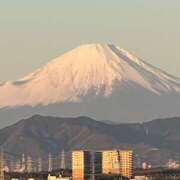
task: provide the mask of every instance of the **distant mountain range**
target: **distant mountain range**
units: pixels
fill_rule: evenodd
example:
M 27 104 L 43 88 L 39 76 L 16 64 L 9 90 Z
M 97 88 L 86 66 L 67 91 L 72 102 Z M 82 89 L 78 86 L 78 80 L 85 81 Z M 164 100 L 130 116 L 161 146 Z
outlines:
M 12 124 L 19 119 L 26 118 L 35 114 L 49 115 L 66 117 L 87 116 L 92 117 L 98 120 L 110 120 L 117 123 L 124 122 L 144 122 L 156 118 L 165 117 L 180 116 L 180 79 L 173 76 L 151 65 L 129 52 L 114 45 L 104 44 L 87 44 L 74 49 L 51 61 L 47 65 L 16 81 L 9 81 L 0 84 L 0 127 Z
M 36 115 L 28 119 L 22 120 L 15 124 L 1 130 L 0 131 L 0 145 L 5 151 L 12 152 L 15 154 L 20 154 L 25 153 L 33 156 L 46 155 L 50 152 L 53 154 L 58 154 L 64 148 L 66 152 L 75 149 L 92 149 L 96 150 L 120 148 L 121 149 L 127 149 L 132 148 L 135 152 L 136 163 L 146 162 L 150 162 L 155 165 L 165 164 L 170 158 L 175 158 L 180 160 L 180 118 L 162 119 L 155 120 L 147 123 L 121 124 L 113 124 L 100 122 L 87 117 L 67 118 L 48 117 Z

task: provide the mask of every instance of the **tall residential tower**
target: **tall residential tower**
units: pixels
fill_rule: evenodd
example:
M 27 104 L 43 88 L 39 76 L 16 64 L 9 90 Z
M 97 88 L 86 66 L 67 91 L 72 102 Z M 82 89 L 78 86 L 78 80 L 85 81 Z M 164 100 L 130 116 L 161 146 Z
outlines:
M 92 173 L 91 158 L 91 152 L 87 151 L 83 151 L 79 150 L 81 151 L 73 151 L 72 154 L 72 170 L 73 180 L 82 180 L 89 179 Z

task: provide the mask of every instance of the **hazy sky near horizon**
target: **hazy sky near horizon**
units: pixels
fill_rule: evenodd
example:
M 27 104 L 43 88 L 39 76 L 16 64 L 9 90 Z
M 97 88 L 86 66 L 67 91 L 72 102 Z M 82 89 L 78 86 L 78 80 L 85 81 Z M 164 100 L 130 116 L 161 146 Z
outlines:
M 45 64 L 50 60 L 66 51 L 71 49 L 81 44 L 98 42 L 105 43 L 112 43 L 124 48 L 132 52 L 146 61 L 165 70 L 174 75 L 180 77 L 180 20 L 180 0 L 101 0 L 93 0 L 89 1 L 85 0 L 30 0 L 32 1 L 18 0 L 14 1 L 10 0 L 0 0 L 0 81 L 14 80 L 28 74 L 28 73 Z

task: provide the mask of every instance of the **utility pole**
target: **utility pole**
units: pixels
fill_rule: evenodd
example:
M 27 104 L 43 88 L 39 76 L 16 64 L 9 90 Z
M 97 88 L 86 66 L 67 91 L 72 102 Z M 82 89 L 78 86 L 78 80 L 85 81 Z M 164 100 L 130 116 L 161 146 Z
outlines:
M 52 157 L 51 153 L 49 153 L 48 158 L 48 171 L 51 172 L 52 170 Z
M 25 154 L 22 154 L 22 157 L 21 168 L 24 173 L 26 170 L 26 164 L 25 160 L 26 162 L 25 158 Z
M 1 148 L 0 159 L 0 180 L 4 180 L 4 153 L 2 149 Z
M 42 170 L 42 160 L 40 156 L 38 159 L 38 172 L 41 172 Z
M 62 150 L 60 156 L 60 169 L 64 169 L 62 170 L 66 169 L 65 156 L 65 152 L 66 151 Z

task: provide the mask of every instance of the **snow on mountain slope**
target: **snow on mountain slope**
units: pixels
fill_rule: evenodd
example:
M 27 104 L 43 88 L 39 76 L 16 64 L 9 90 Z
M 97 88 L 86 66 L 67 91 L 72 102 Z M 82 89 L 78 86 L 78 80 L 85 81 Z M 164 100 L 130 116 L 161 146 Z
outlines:
M 159 96 L 168 93 L 180 93 L 180 79 L 174 77 L 150 65 L 123 49 L 121 49 L 113 45 L 99 44 L 86 44 L 88 45 L 83 45 L 51 61 L 46 65 L 27 76 L 14 82 L 7 82 L 0 85 L 0 108 L 7 107 L 26 106 L 24 105 L 35 106 L 40 104 L 45 105 L 56 103 L 73 102 L 79 102 L 83 101 L 83 98 L 93 93 L 95 97 L 98 96 L 108 98 L 112 95 L 114 91 L 123 91 L 122 87 L 128 87 L 130 82 L 150 92 Z

